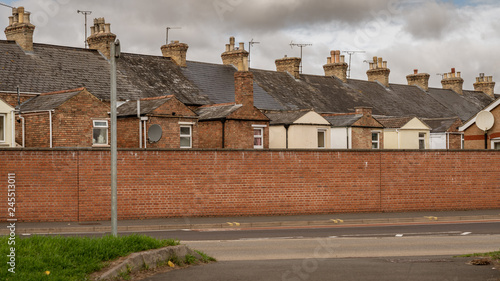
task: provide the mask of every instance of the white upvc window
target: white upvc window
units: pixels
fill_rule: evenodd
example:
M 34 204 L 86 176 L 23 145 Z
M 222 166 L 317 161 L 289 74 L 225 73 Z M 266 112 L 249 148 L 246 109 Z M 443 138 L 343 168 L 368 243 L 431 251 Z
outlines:
M 264 147 L 264 129 L 262 128 L 255 128 L 254 126 L 253 130 L 254 134 L 254 148 L 257 149 L 263 149 Z
M 180 128 L 180 148 L 192 148 L 192 126 L 190 125 L 181 125 Z
M 6 115 L 4 114 L 0 114 L 0 142 L 5 142 L 6 136 Z
M 419 133 L 419 149 L 421 150 L 426 149 L 426 133 Z
M 94 120 L 93 123 L 93 145 L 108 145 L 108 121 L 106 120 Z
M 380 149 L 380 132 L 372 132 L 372 149 Z
M 500 139 L 492 139 L 491 142 L 491 149 L 498 150 L 500 150 Z
M 318 129 L 317 134 L 318 144 L 318 148 L 325 148 L 326 146 L 326 130 L 324 129 Z

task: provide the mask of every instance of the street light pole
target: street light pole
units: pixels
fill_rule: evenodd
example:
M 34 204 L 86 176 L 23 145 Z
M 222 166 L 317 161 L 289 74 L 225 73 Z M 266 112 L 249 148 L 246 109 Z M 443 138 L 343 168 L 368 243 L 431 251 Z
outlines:
M 110 50 L 111 72 L 111 92 L 110 96 L 111 112 L 111 183 L 111 217 L 112 235 L 116 237 L 118 235 L 117 230 L 117 105 L 117 87 L 116 83 L 117 79 L 117 72 L 116 61 L 120 54 L 120 44 L 119 40 L 115 40 L 117 41 L 111 43 Z

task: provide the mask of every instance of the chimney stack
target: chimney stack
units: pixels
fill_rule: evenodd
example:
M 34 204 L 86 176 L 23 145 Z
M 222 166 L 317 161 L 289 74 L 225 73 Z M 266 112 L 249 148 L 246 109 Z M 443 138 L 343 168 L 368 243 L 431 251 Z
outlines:
M 30 13 L 25 11 L 24 7 L 17 8 L 12 8 L 12 16 L 9 17 L 9 26 L 5 30 L 7 40 L 17 41 L 15 42 L 26 52 L 33 52 L 33 34 L 35 29 L 34 25 L 30 23 Z
M 426 92 L 429 90 L 429 84 L 430 74 L 424 73 L 420 73 L 419 74 L 418 69 L 414 69 L 414 74 L 406 76 L 409 85 L 419 86 L 421 88 Z
M 226 45 L 226 50 L 221 56 L 224 65 L 232 65 L 236 67 L 241 71 L 248 71 L 248 60 L 249 54 L 244 48 L 244 42 L 239 43 L 239 48 L 235 48 L 235 38 L 230 36 L 230 43 Z
M 362 115 L 366 117 L 371 117 L 372 115 L 373 108 L 371 107 L 355 107 L 355 111 L 357 115 Z
M 169 44 L 165 45 L 164 44 L 161 48 L 162 53 L 164 57 L 169 58 L 179 66 L 182 67 L 187 67 L 186 59 L 187 51 L 189 47 L 188 45 L 184 43 L 180 43 L 179 41 L 175 41 Z
M 347 82 L 347 73 L 348 65 L 345 61 L 345 56 L 341 56 L 339 50 L 334 50 L 336 51 L 331 51 L 331 57 L 327 57 L 327 64 L 323 66 L 325 72 L 325 76 L 332 76 L 336 77 L 341 80 L 345 83 Z
M 474 83 L 474 87 L 475 91 L 479 91 L 483 92 L 489 96 L 493 98 L 495 98 L 494 91 L 496 82 L 493 82 L 493 77 L 491 76 L 485 76 L 482 72 L 479 77 L 476 78 L 476 83 Z
M 235 103 L 243 105 L 245 107 L 254 107 L 253 84 L 253 74 L 248 71 L 238 71 L 234 73 L 235 83 Z
M 383 61 L 383 59 L 382 58 L 374 57 L 372 62 L 370 62 L 370 68 L 367 72 L 368 77 L 368 81 L 374 82 L 377 81 L 384 85 L 385 87 L 389 87 L 389 79 L 390 69 L 387 68 L 387 61 Z
M 446 74 L 445 72 L 443 80 L 441 81 L 443 89 L 447 89 L 452 90 L 461 95 L 463 95 L 463 85 L 464 81 L 461 77 L 461 72 L 457 72 L 456 73 L 455 68 L 452 68 L 450 73 Z
M 116 40 L 116 35 L 111 32 L 110 24 L 105 22 L 105 18 L 98 18 L 94 20 L 94 26 L 91 27 L 91 35 L 87 39 L 88 44 L 90 49 L 97 50 L 101 52 L 105 56 L 109 59 L 110 57 L 110 44 Z
M 296 57 L 289 57 L 285 56 L 285 57 L 281 59 L 277 59 L 275 62 L 276 66 L 278 72 L 287 72 L 291 75 L 296 79 L 300 79 L 300 67 L 301 59 Z

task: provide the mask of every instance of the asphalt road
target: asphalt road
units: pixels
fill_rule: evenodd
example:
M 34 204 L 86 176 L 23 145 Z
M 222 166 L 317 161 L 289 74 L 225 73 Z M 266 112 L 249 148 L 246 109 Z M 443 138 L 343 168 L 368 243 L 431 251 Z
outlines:
M 217 258 L 219 262 L 213 264 L 197 266 L 156 275 L 145 280 L 149 281 L 172 280 L 314 280 L 417 280 L 421 281 L 432 280 L 444 281 L 473 280 L 500 281 L 500 270 L 494 270 L 492 266 L 474 266 L 466 264 L 473 258 L 456 258 L 455 255 L 498 250 L 500 246 L 500 223 L 474 223 L 458 224 L 351 227 L 285 229 L 238 230 L 226 231 L 213 230 L 170 232 L 150 232 L 146 234 L 157 237 L 177 237 L 190 247 L 203 251 Z
M 500 234 L 500 222 L 482 222 L 480 223 L 463 223 L 443 224 L 382 226 L 378 225 L 358 227 L 346 226 L 317 228 L 319 227 L 287 228 L 255 229 L 207 229 L 201 230 L 167 231 L 143 232 L 142 233 L 152 237 L 161 238 L 175 238 L 182 241 L 211 240 L 234 240 L 258 238 L 278 238 L 282 237 L 297 238 L 316 238 L 336 236 L 339 237 L 393 237 L 402 233 L 405 237 L 412 236 L 460 236 L 464 234 L 471 235 L 485 235 Z

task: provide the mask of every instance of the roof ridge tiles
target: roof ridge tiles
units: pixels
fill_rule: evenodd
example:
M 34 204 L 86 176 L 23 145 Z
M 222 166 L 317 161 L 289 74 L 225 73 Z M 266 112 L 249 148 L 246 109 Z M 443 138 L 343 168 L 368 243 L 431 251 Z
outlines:
M 157 97 L 153 97 L 143 98 L 139 100 L 141 101 L 147 101 L 154 100 L 167 99 L 175 97 L 174 95 L 166 95 L 164 96 Z
M 85 87 L 81 87 L 79 88 L 78 88 L 66 90 L 57 91 L 45 93 L 42 93 L 38 96 L 43 96 L 59 94 L 69 93 L 80 92 L 87 89 Z

